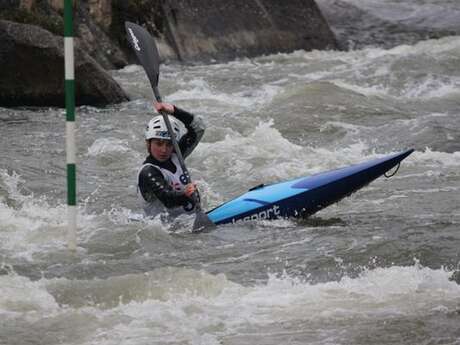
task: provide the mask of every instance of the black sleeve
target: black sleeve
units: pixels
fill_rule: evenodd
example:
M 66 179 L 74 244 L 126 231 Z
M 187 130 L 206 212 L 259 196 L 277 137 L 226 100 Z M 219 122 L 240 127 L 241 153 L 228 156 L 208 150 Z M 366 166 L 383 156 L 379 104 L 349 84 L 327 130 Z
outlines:
M 168 185 L 160 171 L 153 166 L 147 165 L 141 171 L 139 175 L 139 189 L 144 199 L 149 202 L 153 202 L 157 199 L 161 201 L 167 209 L 168 208 L 188 205 L 192 201 L 182 193 L 173 190 L 171 186 Z
M 184 158 L 190 155 L 201 139 L 204 134 L 205 126 L 202 120 L 198 117 L 179 108 L 175 106 L 175 110 L 173 116 L 182 121 L 188 130 L 187 134 L 178 142 L 182 154 Z

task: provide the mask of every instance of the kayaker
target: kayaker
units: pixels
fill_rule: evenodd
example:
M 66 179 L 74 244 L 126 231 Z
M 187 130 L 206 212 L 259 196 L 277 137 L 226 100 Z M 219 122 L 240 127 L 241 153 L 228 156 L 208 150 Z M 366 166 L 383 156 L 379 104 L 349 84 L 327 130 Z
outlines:
M 146 215 L 151 216 L 167 211 L 170 216 L 176 216 L 183 213 L 192 212 L 195 206 L 191 196 L 197 189 L 194 183 L 183 183 L 187 180 L 184 175 L 177 156 L 174 150 L 170 135 L 162 116 L 158 115 L 150 120 L 145 131 L 145 139 L 148 155 L 138 172 L 138 189 L 141 201 Z M 172 128 L 184 159 L 193 151 L 203 136 L 205 128 L 203 121 L 198 117 L 179 108 L 169 103 L 155 103 L 154 107 L 158 112 L 163 111 L 168 113 Z

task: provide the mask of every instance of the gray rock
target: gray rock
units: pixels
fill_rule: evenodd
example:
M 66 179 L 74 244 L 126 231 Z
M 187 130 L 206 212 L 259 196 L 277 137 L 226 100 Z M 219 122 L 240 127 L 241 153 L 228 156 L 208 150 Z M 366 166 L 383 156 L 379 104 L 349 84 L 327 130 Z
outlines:
M 34 25 L 29 25 L 0 20 L 0 106 L 64 106 L 64 66 L 63 37 L 55 36 L 50 32 Z M 105 70 L 92 58 L 82 50 L 77 42 L 75 48 L 76 103 L 76 105 L 84 104 L 101 106 L 114 103 L 118 103 L 128 100 L 126 94 Z
M 336 49 L 337 45 L 334 35 L 323 17 L 314 0 L 176 0 L 150 1 L 128 0 L 78 0 L 74 9 L 75 36 L 79 37 L 82 49 L 106 69 L 120 68 L 136 61 L 131 49 L 127 44 L 124 22 L 129 21 L 140 24 L 155 36 L 162 57 L 167 60 L 180 60 L 184 62 L 195 62 L 224 61 L 241 57 L 249 57 L 280 52 L 289 52 L 299 49 Z M 63 2 L 58 0 L 0 0 L 0 19 L 8 20 L 20 23 L 38 25 L 60 36 L 63 25 Z
M 127 58 L 119 46 L 116 39 L 109 37 L 110 27 L 112 20 L 112 14 L 110 10 L 111 0 L 90 0 L 86 1 L 80 1 L 74 13 L 75 25 L 75 36 L 79 38 L 81 44 L 84 51 L 92 57 L 105 69 L 111 69 L 122 68 L 128 64 Z
M 317 49 L 336 49 L 337 45 L 334 35 L 322 15 L 314 0 L 235 0 L 231 1 L 199 0 L 169 0 L 163 2 L 163 12 L 166 16 L 165 25 L 165 34 L 180 60 L 188 61 L 193 60 L 223 60 L 245 56 L 249 57 L 264 54 L 271 54 L 279 52 L 290 52 L 300 49 L 310 50 Z

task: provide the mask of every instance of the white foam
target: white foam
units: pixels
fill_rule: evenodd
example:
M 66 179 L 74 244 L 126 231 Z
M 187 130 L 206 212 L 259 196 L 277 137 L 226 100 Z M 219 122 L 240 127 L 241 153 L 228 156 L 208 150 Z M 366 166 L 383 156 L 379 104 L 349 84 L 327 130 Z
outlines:
M 388 95 L 388 89 L 383 87 L 379 85 L 366 86 L 353 84 L 349 82 L 347 82 L 343 80 L 332 80 L 331 82 L 335 85 L 343 89 L 349 90 L 366 96 L 377 96 Z
M 142 72 L 143 70 L 142 66 L 133 64 L 134 65 L 128 65 L 122 68 L 117 70 L 117 72 L 123 73 L 130 74 L 137 72 Z
M 291 79 L 303 79 L 307 81 L 328 81 L 342 88 L 367 96 L 382 96 L 409 99 L 417 98 L 424 99 L 438 98 L 458 96 L 460 81 L 458 77 L 446 69 L 445 73 L 438 67 L 441 62 L 445 61 L 447 65 L 452 63 L 450 56 L 455 55 L 460 45 L 460 37 L 456 36 L 433 40 L 422 41 L 414 45 L 402 45 L 389 49 L 369 47 L 361 50 L 345 52 L 330 51 L 294 52 L 289 57 L 294 60 L 299 59 L 313 63 L 320 60 L 324 64 L 331 65 L 327 70 L 311 71 L 300 76 L 292 74 Z M 421 64 L 426 65 L 424 73 L 417 71 L 421 67 L 407 68 L 407 59 L 419 60 Z M 434 60 L 438 64 L 433 64 Z
M 2 314 L 7 315 L 22 315 L 26 313 L 32 314 L 40 318 L 44 316 L 42 314 L 56 311 L 59 307 L 53 297 L 46 290 L 43 286 L 43 281 L 39 282 L 31 282 L 28 278 L 19 276 L 15 274 L 9 274 L 0 276 L 0 319 Z
M 177 268 L 162 268 L 151 272 L 87 281 L 69 281 L 65 279 L 43 280 L 33 283 L 26 278 L 20 278 L 9 275 L 1 277 L 1 287 L 6 286 L 0 300 L 11 304 L 0 303 L 2 311 L 34 310 L 36 320 L 42 311 L 46 315 L 53 312 L 59 325 L 59 314 L 65 314 L 67 319 L 83 314 L 98 322 L 99 328 L 88 334 L 88 343 L 115 344 L 122 342 L 141 343 L 150 338 L 162 343 L 173 342 L 217 344 L 222 337 L 244 333 L 244 329 L 258 329 L 265 326 L 275 326 L 288 322 L 311 321 L 334 324 L 337 320 L 354 323 L 358 320 L 406 315 L 416 316 L 429 314 L 434 310 L 443 313 L 455 312 L 460 298 L 460 286 L 449 279 L 452 272 L 424 267 L 417 263 L 412 266 L 396 266 L 366 270 L 357 278 L 345 277 L 339 281 L 314 284 L 286 275 L 269 274 L 268 282 L 246 287 L 229 281 L 223 274 L 213 275 L 200 271 Z M 58 307 L 56 301 L 57 296 L 64 306 Z
M 306 166 L 302 161 L 289 159 L 301 154 L 303 148 L 290 142 L 286 139 L 282 137 L 279 131 L 272 127 L 273 121 L 266 123 L 261 122 L 252 132 L 245 136 L 235 132 L 231 135 L 227 135 L 224 140 L 211 143 L 202 143 L 197 153 L 200 157 L 195 157 L 202 161 L 205 166 L 207 171 L 210 176 L 225 176 L 225 180 L 231 185 L 244 183 L 248 185 L 254 184 L 258 181 L 268 181 L 273 178 L 279 179 L 288 176 L 292 176 L 292 170 L 297 171 L 300 169 L 299 165 Z
M 282 88 L 276 85 L 265 84 L 256 89 L 250 88 L 244 90 L 231 93 L 221 92 L 211 87 L 207 81 L 202 78 L 196 78 L 186 83 L 181 85 L 181 89 L 167 96 L 167 100 L 170 102 L 179 102 L 189 100 L 209 100 L 227 105 L 246 108 L 263 105 L 270 102 L 279 91 Z
M 363 128 L 367 128 L 366 127 L 349 123 L 337 121 L 325 121 L 320 127 L 320 132 L 326 131 L 332 128 L 338 128 L 336 127 L 342 128 L 354 134 L 357 134 L 361 132 Z
M 418 151 L 414 152 L 412 155 L 416 162 L 425 164 L 428 167 L 438 167 L 436 168 L 445 167 L 455 167 L 460 166 L 460 151 L 450 153 L 444 152 L 434 151 L 427 147 L 424 152 Z
M 94 141 L 92 145 L 88 149 L 88 156 L 96 156 L 108 154 L 124 153 L 129 151 L 128 143 L 126 139 L 108 138 L 99 138 Z
M 67 205 L 63 203 L 59 203 L 56 205 L 51 205 L 46 196 L 36 197 L 32 194 L 24 194 L 19 185 L 26 182 L 18 175 L 14 172 L 10 174 L 4 170 L 0 169 L 0 184 L 6 184 L 8 192 L 6 199 L 0 199 L 0 248 L 14 258 L 20 258 L 32 261 L 34 253 L 42 253 L 50 251 L 58 251 L 66 248 L 67 214 Z M 95 216 L 84 214 L 81 206 L 78 215 L 78 231 L 81 232 L 85 228 L 87 232 L 97 227 Z
M 432 269 L 416 263 L 411 266 L 396 266 L 364 269 L 358 277 L 344 277 L 339 281 L 332 281 L 314 284 L 287 274 L 270 274 L 267 282 L 245 287 L 230 281 L 222 274 L 214 275 L 201 271 L 180 268 L 166 267 L 149 272 L 112 277 L 107 279 L 78 280 L 61 278 L 48 280 L 44 278 L 35 282 L 12 273 L 0 276 L 0 317 L 26 317 L 29 322 L 51 321 L 52 327 L 64 327 L 77 320 L 81 320 L 74 333 L 84 332 L 85 344 L 95 344 L 143 343 L 153 340 L 160 343 L 220 344 L 223 338 L 237 334 L 245 334 L 245 329 L 259 330 L 266 326 L 274 327 L 291 322 L 317 322 L 334 325 L 337 321 L 355 323 L 362 320 L 398 317 L 402 315 L 416 317 L 427 315 L 434 311 L 447 314 L 455 312 L 460 298 L 460 286 L 449 279 L 453 272 L 443 269 Z M 302 242 L 293 242 L 285 245 L 296 245 Z M 339 264 L 343 261 L 339 258 L 334 258 Z M 302 241 L 309 242 L 308 236 Z

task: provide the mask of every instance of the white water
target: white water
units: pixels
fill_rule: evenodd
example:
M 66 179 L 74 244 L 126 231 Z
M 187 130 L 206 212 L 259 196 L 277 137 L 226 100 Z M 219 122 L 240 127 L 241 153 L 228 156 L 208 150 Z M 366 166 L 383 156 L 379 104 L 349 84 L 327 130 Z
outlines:
M 166 268 L 140 274 L 134 274 L 102 280 L 72 281 L 65 279 L 40 280 L 33 282 L 26 278 L 11 274 L 0 277 L 3 294 L 0 298 L 1 317 L 11 323 L 18 319 L 34 333 L 53 343 L 59 339 L 67 343 L 92 344 L 124 344 L 175 343 L 206 344 L 237 343 L 239 339 L 250 339 L 257 334 L 258 339 L 274 339 L 299 323 L 309 324 L 317 327 L 314 332 L 302 329 L 304 341 L 327 342 L 331 336 L 339 343 L 348 343 L 354 339 L 354 332 L 366 330 L 368 320 L 391 323 L 394 319 L 424 319 L 431 315 L 447 316 L 455 313 L 460 302 L 460 287 L 454 282 L 449 281 L 449 272 L 425 268 L 415 265 L 404 267 L 395 266 L 384 269 L 366 270 L 357 279 L 345 278 L 338 282 L 311 284 L 286 275 L 279 277 L 271 275 L 266 283 L 255 286 L 245 287 L 227 280 L 224 275 L 210 275 L 205 272 L 174 268 Z M 35 324 L 54 327 L 54 334 L 45 335 Z M 74 325 L 72 332 L 63 331 L 70 323 Z
M 460 38 L 455 36 L 387 49 L 371 48 L 349 52 L 295 52 L 208 66 L 163 66 L 160 86 L 165 99 L 202 116 L 209 127 L 203 140 L 187 162 L 205 197 L 208 209 L 260 183 L 282 180 L 333 169 L 413 147 L 416 151 L 403 162 L 397 175 L 390 179 L 380 178 L 358 193 L 320 212 L 311 222 L 286 220 L 226 226 L 208 234 L 190 235 L 186 224 L 163 224 L 160 219 L 132 221 L 140 211 L 136 201 L 135 174 L 145 155 L 142 130 L 151 113 L 149 86 L 139 67 L 131 66 L 113 73 L 134 100 L 108 109 L 81 107 L 78 112 L 78 186 L 79 190 L 78 251 L 72 255 L 66 248 L 64 121 L 61 109 L 9 110 L 0 108 L 0 344 L 21 344 L 417 344 L 428 343 L 459 344 L 460 289 L 458 284 L 459 254 L 460 127 L 458 98 Z

